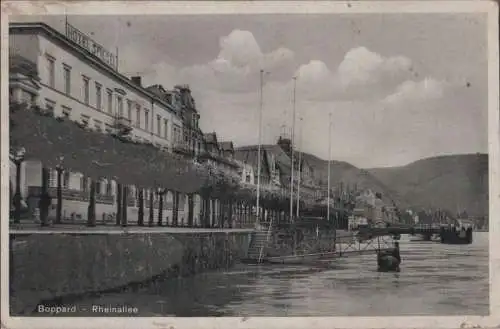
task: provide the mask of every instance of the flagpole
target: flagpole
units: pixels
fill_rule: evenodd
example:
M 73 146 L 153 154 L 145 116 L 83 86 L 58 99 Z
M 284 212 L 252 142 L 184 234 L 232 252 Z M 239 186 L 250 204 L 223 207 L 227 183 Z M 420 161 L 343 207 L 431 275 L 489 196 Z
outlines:
M 328 163 L 327 182 L 328 186 L 327 197 L 327 221 L 330 221 L 330 177 L 331 153 L 331 118 L 332 114 L 330 113 L 329 113 L 329 123 L 328 144 Z
M 303 119 L 301 117 L 300 120 L 300 124 L 299 143 L 299 157 L 298 174 L 297 179 L 298 177 L 297 190 L 297 198 L 296 211 L 296 215 L 297 219 L 299 217 L 300 207 L 300 189 L 301 177 L 301 173 L 302 165 L 301 167 L 302 155 L 303 151 L 302 150 L 302 132 L 303 128 L 302 127 L 302 123 Z
M 293 218 L 293 202 L 294 196 L 293 198 L 294 184 L 294 145 L 295 123 L 295 114 L 296 108 L 295 103 L 296 87 L 296 83 L 297 77 L 293 77 L 293 97 L 292 102 L 293 100 L 292 113 L 292 124 L 291 139 L 290 143 L 291 147 L 291 171 L 290 194 L 290 219 L 292 222 Z
M 256 210 L 257 216 L 256 220 L 257 224 L 260 224 L 260 189 L 261 167 L 261 159 L 262 137 L 262 123 L 263 101 L 263 85 L 264 73 L 269 74 L 269 72 L 265 72 L 261 68 L 260 75 L 259 106 L 258 141 L 258 150 L 257 163 L 258 161 L 257 168 L 257 191 Z

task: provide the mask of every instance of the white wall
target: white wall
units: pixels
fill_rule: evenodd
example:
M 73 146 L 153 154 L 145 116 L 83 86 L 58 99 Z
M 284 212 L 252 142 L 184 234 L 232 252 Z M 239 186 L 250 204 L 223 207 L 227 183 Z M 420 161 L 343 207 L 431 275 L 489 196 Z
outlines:
M 118 110 L 117 105 L 117 93 L 114 88 L 119 88 L 125 90 L 125 95 L 120 95 L 123 100 L 123 116 L 128 118 L 128 107 L 127 100 L 132 101 L 131 123 L 134 127 L 131 134 L 139 139 L 149 141 L 171 149 L 173 140 L 172 136 L 174 123 L 182 127 L 182 121 L 164 106 L 155 102 L 152 106 L 150 97 L 129 86 L 104 70 L 88 62 L 84 56 L 72 50 L 65 48 L 42 35 L 9 35 L 10 46 L 10 53 L 20 55 L 36 63 L 41 81 L 41 88 L 39 92 L 39 104 L 44 108 L 48 99 L 55 103 L 54 113 L 57 116 L 62 116 L 63 106 L 71 109 L 70 114 L 70 119 L 78 121 L 85 115 L 89 117 L 89 127 L 94 128 L 96 122 L 101 124 L 101 129 L 105 132 L 106 124 L 113 125 Z M 37 161 L 30 161 L 23 164 L 21 182 L 25 197 L 28 186 L 41 186 L 41 163 Z M 63 212 L 81 214 L 85 219 L 87 208 L 87 202 L 71 201 L 64 201 Z M 65 82 L 63 65 L 71 66 L 71 87 L 69 96 L 65 94 Z M 69 189 L 80 190 L 80 173 L 71 173 L 70 178 Z M 49 70 L 47 55 L 55 59 L 54 71 L 55 81 L 53 89 L 50 85 Z M 116 206 L 97 204 L 98 219 L 102 213 L 110 213 L 115 211 Z M 85 104 L 83 75 L 89 78 L 89 103 Z M 96 81 L 101 85 L 101 109 L 97 109 Z M 107 89 L 113 90 L 113 103 L 110 112 L 108 108 Z M 137 115 L 137 103 L 140 107 L 141 113 L 140 126 L 135 126 Z M 145 109 L 149 109 L 148 131 L 145 124 Z M 129 220 L 133 221 L 137 214 L 131 207 Z M 160 115 L 160 132 L 157 128 L 157 115 Z M 164 119 L 168 120 L 167 134 L 165 137 L 165 128 Z M 185 205 L 181 205 L 179 220 L 184 216 L 181 212 Z M 11 171 L 11 176 L 15 175 L 15 171 Z M 112 193 L 116 194 L 115 186 Z
M 100 121 L 104 130 L 106 124 L 114 124 L 114 116 L 117 112 L 117 97 L 118 93 L 114 91 L 115 87 L 122 89 L 127 93 L 123 96 L 123 117 L 128 117 L 127 99 L 133 102 L 131 121 L 134 127 L 131 134 L 143 140 L 148 140 L 171 148 L 172 144 L 173 123 L 182 126 L 181 120 L 164 106 L 155 102 L 152 111 L 151 98 L 126 85 L 105 71 L 93 66 L 81 55 L 63 48 L 44 36 L 22 35 L 10 35 L 10 54 L 18 54 L 37 63 L 42 85 L 40 92 L 40 98 L 41 105 L 45 105 L 47 99 L 55 102 L 55 114 L 59 116 L 62 112 L 62 106 L 70 107 L 71 111 L 71 119 L 80 120 L 82 114 L 90 117 L 90 126 L 94 128 L 94 119 Z M 51 89 L 49 81 L 49 68 L 47 60 L 47 54 L 55 59 L 55 86 Z M 71 67 L 71 91 L 69 97 L 65 93 L 65 84 L 63 63 Z M 89 78 L 89 106 L 84 103 L 83 74 Z M 96 81 L 101 85 L 101 96 L 102 110 L 97 109 Z M 113 90 L 113 107 L 111 113 L 107 107 L 107 89 Z M 136 104 L 140 106 L 141 114 L 140 126 L 136 126 Z M 145 109 L 149 110 L 149 122 L 147 131 L 145 123 Z M 164 119 L 168 119 L 168 134 L 165 138 Z M 157 129 L 157 115 L 161 116 L 161 125 L 159 133 Z

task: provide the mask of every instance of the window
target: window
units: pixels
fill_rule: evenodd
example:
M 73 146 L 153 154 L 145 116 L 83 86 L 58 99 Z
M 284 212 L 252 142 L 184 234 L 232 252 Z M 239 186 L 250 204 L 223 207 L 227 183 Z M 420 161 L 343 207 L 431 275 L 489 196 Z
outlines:
M 168 134 L 168 119 L 164 119 L 164 137 L 165 139 L 169 139 Z
M 96 180 L 95 185 L 95 192 L 97 195 L 101 195 L 102 193 L 102 187 L 101 187 L 102 185 L 101 180 Z
M 117 96 L 117 109 L 118 115 L 119 117 L 123 117 L 123 98 L 121 96 Z
M 106 190 L 105 191 L 105 195 L 110 196 L 112 195 L 112 182 L 111 180 L 107 180 L 106 187 L 105 185 Z
M 96 92 L 96 108 L 99 110 L 103 109 L 102 108 L 102 85 L 96 82 L 95 84 Z
M 173 131 L 174 137 L 173 135 L 174 141 L 175 142 L 177 142 L 177 127 L 178 126 L 174 125 Z
M 181 140 L 181 134 L 180 127 L 177 125 L 175 125 L 174 128 L 174 141 L 176 142 L 180 142 Z
M 64 171 L 63 176 L 62 182 L 62 186 L 64 189 L 68 189 L 69 188 L 70 178 L 70 173 L 68 171 Z
M 64 76 L 64 91 L 67 96 L 71 95 L 71 67 L 65 64 L 63 64 Z
M 49 55 L 46 55 L 47 62 L 48 84 L 51 88 L 55 88 L 55 58 Z
M 193 113 L 192 116 L 193 127 L 196 128 L 198 127 L 198 117 L 196 113 Z
M 131 123 L 132 117 L 132 101 L 128 100 L 127 101 L 127 117 L 130 121 Z
M 56 103 L 55 102 L 48 99 L 46 99 L 45 102 L 45 106 L 47 111 L 53 113 L 54 113 Z
M 70 108 L 66 106 L 62 106 L 62 115 L 66 118 L 70 118 L 71 114 L 71 108 Z
M 108 89 L 107 92 L 108 97 L 107 104 L 107 110 L 109 114 L 113 113 L 112 107 L 113 103 L 113 95 L 112 90 Z
M 149 128 L 149 111 L 147 110 L 145 110 L 145 130 L 147 131 Z
M 49 170 L 49 187 L 57 187 L 57 174 L 56 170 Z
M 89 83 L 89 78 L 85 76 L 82 76 L 83 83 L 84 103 L 87 105 L 89 105 L 89 94 L 90 90 Z
M 157 115 L 157 135 L 160 136 L 161 134 L 161 116 L 159 115 Z
M 136 126 L 140 128 L 141 126 L 141 109 L 140 105 L 137 105 L 136 108 Z
M 94 120 L 94 127 L 97 131 L 102 132 L 102 122 L 98 120 Z
M 87 192 L 89 187 L 90 179 L 87 177 L 82 175 L 80 178 L 80 190 L 84 192 Z

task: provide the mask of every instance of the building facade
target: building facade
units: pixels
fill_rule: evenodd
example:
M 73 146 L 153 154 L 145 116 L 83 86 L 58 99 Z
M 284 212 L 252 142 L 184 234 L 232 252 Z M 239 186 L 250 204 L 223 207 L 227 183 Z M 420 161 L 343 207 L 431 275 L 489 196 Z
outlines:
M 66 24 L 66 35 L 43 23 L 14 23 L 9 25 L 9 57 L 11 62 L 10 69 L 9 93 L 11 102 L 32 104 L 52 113 L 54 117 L 59 117 L 78 122 L 82 125 L 97 132 L 125 135 L 132 140 L 153 144 L 161 150 L 169 152 L 173 150 L 176 138 L 183 135 L 183 122 L 175 105 L 176 98 L 161 97 L 142 86 L 141 77 L 128 78 L 117 71 L 116 58 L 103 47 L 70 24 Z M 82 217 L 86 212 L 86 201 L 88 197 L 89 181 L 82 173 L 65 171 L 62 178 L 65 217 Z M 23 198 L 36 197 L 41 185 L 41 163 L 36 161 L 24 161 L 21 170 L 21 191 Z M 112 216 L 115 211 L 116 185 L 114 181 L 104 179 L 97 184 L 97 217 Z M 130 188 L 130 221 L 133 221 L 137 210 L 137 190 Z M 49 188 L 53 190 L 56 186 L 56 170 L 52 168 L 49 181 Z M 163 207 L 171 209 L 172 199 L 169 195 Z M 145 193 L 146 200 L 151 193 Z

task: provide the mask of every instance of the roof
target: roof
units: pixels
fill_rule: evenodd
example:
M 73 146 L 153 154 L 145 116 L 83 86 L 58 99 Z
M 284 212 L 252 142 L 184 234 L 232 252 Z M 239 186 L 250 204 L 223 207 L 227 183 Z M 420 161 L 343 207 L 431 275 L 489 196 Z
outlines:
M 206 143 L 210 143 L 217 144 L 217 137 L 215 132 L 211 132 L 213 133 L 204 133 L 204 138 Z
M 9 34 L 20 34 L 29 32 L 42 33 L 46 36 L 55 41 L 70 49 L 75 53 L 83 57 L 93 66 L 118 80 L 129 88 L 155 100 L 158 103 L 164 106 L 169 111 L 176 115 L 175 109 L 172 106 L 156 95 L 145 88 L 134 83 L 127 77 L 92 55 L 85 49 L 75 44 L 64 35 L 52 27 L 42 22 L 28 22 L 26 23 L 9 23 Z
M 20 73 L 24 75 L 32 78 L 39 79 L 37 64 L 20 55 L 14 54 L 16 55 L 9 56 L 9 73 Z
M 269 176 L 270 170 L 269 165 L 270 159 L 270 155 L 273 155 L 280 172 L 281 183 L 285 186 L 289 184 L 291 172 L 291 159 L 283 150 L 279 145 L 262 145 L 261 148 L 262 167 Z M 250 146 L 240 147 L 235 149 L 235 158 L 239 160 L 251 164 L 257 171 L 258 163 L 257 159 L 258 157 L 258 146 L 254 145 Z
M 229 141 L 224 141 L 226 142 L 219 142 L 219 147 L 224 151 L 234 151 L 234 147 L 233 142 Z

